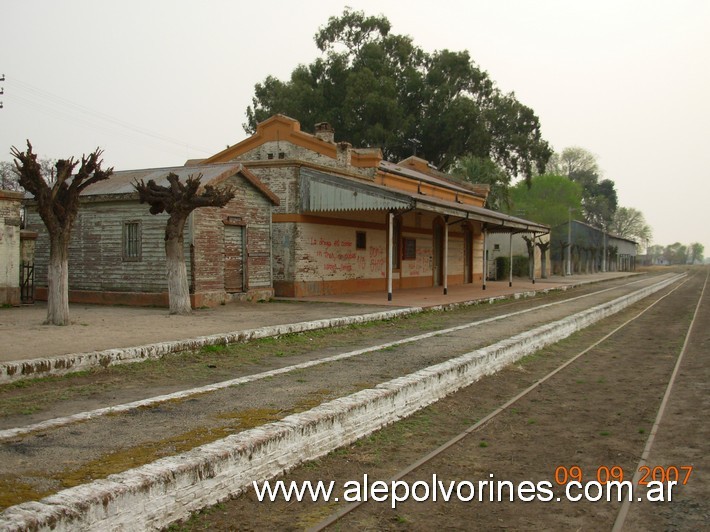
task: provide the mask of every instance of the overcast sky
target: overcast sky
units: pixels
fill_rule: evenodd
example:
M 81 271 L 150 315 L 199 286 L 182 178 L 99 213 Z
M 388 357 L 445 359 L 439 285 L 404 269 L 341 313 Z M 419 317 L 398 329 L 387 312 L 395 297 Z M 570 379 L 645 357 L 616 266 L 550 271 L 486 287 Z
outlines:
M 319 55 L 313 40 L 316 30 L 348 5 L 372 15 L 383 14 L 391 21 L 394 33 L 407 34 L 424 50 L 467 50 L 504 92 L 512 92 L 540 118 L 544 138 L 558 151 L 569 146 L 581 146 L 596 155 L 604 176 L 615 181 L 621 205 L 642 210 L 658 244 L 701 242 L 710 256 L 710 80 L 710 0 L 478 0 L 426 2 L 301 0 L 254 2 L 215 0 L 3 0 L 0 6 L 0 74 L 4 74 L 0 128 L 0 160 L 10 160 L 11 145 L 22 149 L 29 138 L 40 157 L 57 158 L 87 153 L 100 145 L 106 165 L 124 169 L 183 165 L 186 159 L 207 156 L 247 137 L 242 127 L 255 84 L 270 74 L 285 80 L 298 63 L 310 63 Z M 312 131 L 312 124 L 302 124 L 303 130 Z

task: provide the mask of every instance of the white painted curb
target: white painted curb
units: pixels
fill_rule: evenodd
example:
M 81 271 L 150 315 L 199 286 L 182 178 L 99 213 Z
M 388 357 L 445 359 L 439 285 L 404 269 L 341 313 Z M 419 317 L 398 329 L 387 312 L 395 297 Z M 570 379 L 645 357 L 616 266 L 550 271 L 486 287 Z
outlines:
M 319 406 L 311 410 L 207 444 L 177 456 L 167 458 L 100 480 L 63 491 L 37 502 L 24 503 L 7 509 L 0 515 L 0 529 L 11 531 L 38 530 L 142 530 L 159 529 L 204 507 L 224 500 L 250 486 L 252 482 L 267 479 L 282 473 L 305 461 L 315 459 L 408 415 L 526 355 L 530 354 L 622 309 L 671 284 L 684 275 L 679 275 L 558 321 L 542 326 L 456 358 Z
M 106 367 L 114 365 L 157 359 L 170 354 L 199 349 L 213 345 L 222 345 L 321 329 L 375 321 L 382 321 L 422 312 L 425 308 L 416 306 L 360 315 L 339 317 L 296 323 L 277 325 L 217 334 L 182 340 L 162 342 L 138 346 L 23 360 L 0 362 L 0 384 L 26 379 L 65 374 L 86 370 L 95 367 Z M 467 302 L 439 305 L 426 308 L 426 310 L 446 310 L 459 307 L 490 303 L 510 299 L 520 299 L 554 291 L 564 291 L 570 288 L 589 283 L 582 281 L 574 284 L 472 300 Z
M 221 333 L 182 340 L 162 342 L 133 347 L 112 349 L 53 357 L 0 363 L 0 384 L 23 379 L 65 374 L 89 369 L 93 367 L 115 365 L 157 359 L 170 354 L 185 351 L 197 350 L 207 346 L 246 342 L 258 339 L 333 327 L 344 326 L 372 321 L 392 319 L 422 311 L 422 307 L 412 307 L 359 315 L 339 317 L 303 322 L 248 329 L 229 333 Z

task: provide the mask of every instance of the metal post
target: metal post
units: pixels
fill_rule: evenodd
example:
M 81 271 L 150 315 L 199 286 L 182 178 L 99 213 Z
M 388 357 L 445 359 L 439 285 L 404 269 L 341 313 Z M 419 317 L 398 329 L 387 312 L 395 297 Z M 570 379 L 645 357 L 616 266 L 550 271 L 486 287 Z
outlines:
M 482 289 L 486 291 L 487 267 L 487 227 L 484 227 L 483 234 L 483 270 Z
M 509 241 L 509 287 L 512 287 L 513 271 L 513 255 L 512 242 L 513 234 L 511 230 Z
M 533 233 L 532 244 L 533 242 L 533 251 L 530 258 L 532 261 L 532 265 L 530 272 L 532 274 L 533 284 L 535 284 L 535 233 Z
M 392 293 L 393 261 L 393 229 L 394 213 L 389 211 L 388 216 L 388 233 L 387 256 L 387 281 L 388 301 L 392 301 Z
M 443 247 L 443 270 L 442 274 L 443 288 L 443 294 L 447 296 L 448 290 L 448 224 L 446 220 L 444 224 Z
M 572 207 L 568 209 L 569 215 L 567 223 L 567 275 L 572 275 Z

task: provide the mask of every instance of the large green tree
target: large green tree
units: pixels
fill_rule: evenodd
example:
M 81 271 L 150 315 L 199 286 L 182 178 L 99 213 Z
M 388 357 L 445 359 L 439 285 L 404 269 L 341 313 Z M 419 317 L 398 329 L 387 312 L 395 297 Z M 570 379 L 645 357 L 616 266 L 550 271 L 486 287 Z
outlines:
M 554 227 L 568 221 L 570 217 L 577 218 L 582 214 L 582 186 L 564 176 L 544 174 L 533 177 L 529 189 L 522 180 L 510 189 L 511 207 L 509 211 L 512 215 L 522 216 L 528 219 Z
M 689 252 L 690 250 L 690 261 L 692 265 L 697 262 L 702 263 L 704 259 L 704 245 L 698 242 L 690 243 Z
M 636 240 L 642 247 L 646 248 L 652 237 L 652 232 L 651 227 L 647 224 L 643 213 L 635 208 L 619 207 L 614 214 L 609 229 L 613 233 L 619 236 Z
M 613 218 L 618 206 L 618 198 L 614 182 L 610 179 L 601 179 L 601 173 L 596 156 L 587 150 L 578 146 L 572 146 L 564 149 L 559 153 L 554 153 L 548 162 L 547 172 L 565 176 L 581 185 L 583 194 L 583 216 L 585 221 L 592 225 L 606 230 L 612 222 Z
M 688 261 L 688 247 L 680 242 L 676 242 L 666 246 L 664 252 L 664 257 L 669 264 L 686 264 Z
M 451 173 L 463 180 L 473 184 L 484 184 L 489 186 L 489 193 L 486 200 L 486 207 L 495 210 L 499 210 L 509 209 L 511 204 L 510 199 L 510 185 L 511 181 L 510 176 L 490 159 L 467 155 L 457 160 L 451 169 Z
M 257 123 L 276 113 L 287 114 L 307 126 L 323 121 L 331 122 L 340 138 L 359 146 L 380 147 L 387 159 L 402 159 L 417 151 L 417 155 L 446 170 L 461 156 L 470 155 L 494 161 L 511 177 L 523 176 L 527 181 L 536 173 L 542 173 L 552 151 L 541 135 L 539 120 L 533 111 L 518 101 L 513 93 L 501 93 L 487 74 L 474 63 L 467 51 L 457 52 L 445 50 L 428 53 L 415 45 L 410 37 L 391 33 L 391 24 L 385 16 L 367 16 L 362 12 L 346 8 L 341 17 L 331 17 L 315 36 L 315 42 L 322 55 L 310 64 L 296 66 L 287 82 L 271 76 L 256 84 L 252 105 L 248 107 L 245 131 L 254 133 Z

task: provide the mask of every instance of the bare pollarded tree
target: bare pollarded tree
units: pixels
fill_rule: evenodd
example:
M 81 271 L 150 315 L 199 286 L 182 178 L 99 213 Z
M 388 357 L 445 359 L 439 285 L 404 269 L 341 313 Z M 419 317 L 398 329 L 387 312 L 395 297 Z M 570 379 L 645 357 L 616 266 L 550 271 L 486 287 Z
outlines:
M 172 172 L 167 177 L 169 186 L 157 185 L 153 179 L 145 183 L 141 180 L 132 184 L 139 194 L 140 202 L 149 204 L 151 214 L 159 214 L 165 212 L 169 215 L 165 231 L 165 244 L 170 314 L 189 314 L 191 310 L 186 266 L 184 256 L 184 227 L 189 214 L 198 207 L 224 207 L 234 196 L 235 192 L 232 186 L 215 188 L 209 184 L 200 189 L 202 174 L 190 175 L 184 183 L 180 182 L 178 175 Z
M 107 179 L 113 174 L 113 167 L 103 171 L 101 157 L 102 151 L 98 148 L 87 156 L 82 156 L 81 164 L 77 173 L 73 173 L 79 162 L 71 158 L 58 160 L 55 165 L 56 172 L 52 180 L 48 181 L 36 154 L 33 153 L 31 143 L 27 140 L 27 152 L 21 152 L 13 146 L 10 153 L 13 156 L 19 183 L 24 189 L 32 194 L 37 203 L 37 210 L 49 233 L 50 245 L 50 253 L 48 269 L 48 307 L 46 324 L 65 325 L 70 324 L 68 297 L 68 249 L 73 225 L 78 213 L 80 193 L 91 184 Z

